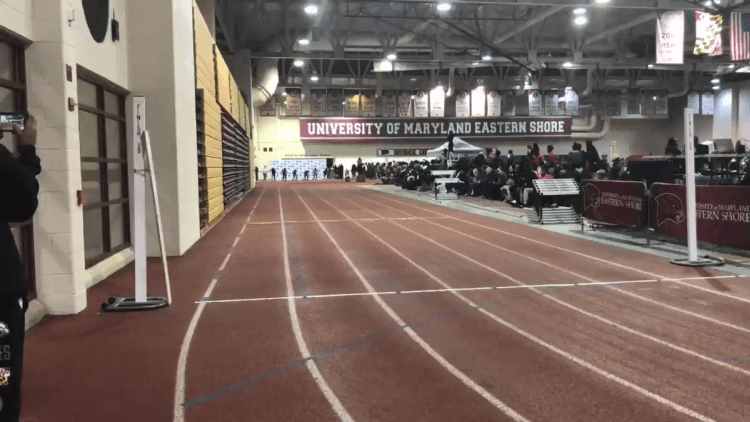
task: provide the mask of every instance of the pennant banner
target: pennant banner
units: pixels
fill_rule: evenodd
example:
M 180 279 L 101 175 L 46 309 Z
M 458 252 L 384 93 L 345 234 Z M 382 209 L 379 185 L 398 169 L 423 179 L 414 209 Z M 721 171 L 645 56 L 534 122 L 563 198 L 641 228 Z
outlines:
M 660 13 L 657 17 L 656 63 L 661 64 L 684 64 L 684 34 L 685 30 L 684 17 L 684 11 L 671 11 Z
M 502 96 L 500 92 L 492 90 L 487 93 L 487 117 L 496 117 L 501 116 L 502 106 Z
M 444 89 L 440 86 L 439 86 L 430 92 L 430 117 L 445 117 L 445 93 Z
M 301 116 L 301 91 L 294 89 L 287 90 L 286 103 L 286 114 L 289 116 Z
M 641 113 L 640 106 L 640 99 L 638 93 L 629 93 L 627 97 L 627 115 L 638 115 Z
M 668 107 L 668 97 L 664 96 L 658 96 L 656 97 L 655 106 L 655 114 L 658 115 L 667 115 L 669 114 Z
M 607 93 L 607 116 L 617 116 L 621 115 L 622 104 L 621 97 L 621 93 L 618 91 L 611 91 Z
M 712 15 L 708 13 L 695 11 L 696 21 L 696 42 L 694 50 L 694 55 L 706 54 L 710 56 L 719 56 L 723 54 L 721 32 L 723 21 L 722 15 Z
M 456 93 L 455 107 L 456 113 L 456 117 L 470 117 L 470 91 L 460 91 Z
M 503 94 L 502 110 L 503 116 L 515 116 L 516 114 L 515 94 L 510 91 Z
M 471 92 L 471 113 L 472 117 L 485 117 L 485 108 L 486 94 L 484 89 L 476 89 Z
M 326 89 L 320 89 L 318 90 L 311 90 L 311 116 L 326 116 Z
M 345 108 L 344 112 L 345 116 L 350 117 L 360 117 L 360 96 L 358 90 L 346 90 L 345 93 L 346 97 L 345 102 Z
M 714 93 L 704 93 L 701 97 L 701 115 L 714 115 Z
M 400 91 L 398 98 L 398 117 L 412 117 L 412 100 L 410 91 Z
M 396 91 L 384 91 L 382 99 L 383 103 L 383 117 L 397 117 L 397 95 Z
M 419 118 L 429 117 L 429 95 L 428 91 L 423 91 L 419 90 L 421 91 L 416 91 L 414 101 L 414 117 Z
M 376 117 L 375 91 L 362 91 L 360 97 L 361 116 L 365 117 Z
M 329 116 L 343 116 L 344 104 L 344 99 L 343 90 L 339 89 L 329 89 L 328 92 L 327 111 Z
M 579 98 L 577 94 L 574 90 L 570 89 L 566 89 L 565 94 L 566 103 L 565 106 L 565 114 L 571 116 L 577 116 L 579 113 Z
M 558 96 L 557 91 L 547 91 L 544 97 L 544 114 L 547 116 L 554 116 L 558 114 Z
M 529 116 L 541 116 L 543 113 L 542 98 L 542 94 L 537 90 L 533 90 L 528 94 L 529 98 Z

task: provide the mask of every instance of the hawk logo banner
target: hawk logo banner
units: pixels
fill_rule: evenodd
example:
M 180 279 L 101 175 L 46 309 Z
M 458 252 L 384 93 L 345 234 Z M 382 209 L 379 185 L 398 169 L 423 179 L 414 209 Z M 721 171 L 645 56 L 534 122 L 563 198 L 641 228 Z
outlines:
M 750 250 L 750 187 L 740 186 L 696 186 L 696 206 L 697 236 L 699 241 L 715 244 L 734 246 Z M 656 183 L 652 185 L 653 211 L 650 217 L 650 225 L 658 233 L 683 238 L 687 238 L 686 197 L 686 189 L 684 185 L 676 185 Z
M 0 339 L 4 338 L 10 334 L 10 332 L 9 328 L 7 324 L 3 322 L 0 322 Z
M 719 56 L 723 54 L 721 32 L 724 18 L 720 15 L 713 15 L 708 13 L 695 11 L 696 21 L 696 42 L 694 50 L 694 55 L 700 55 L 705 54 L 709 56 Z
M 646 225 L 648 215 L 647 204 L 647 192 L 645 184 L 641 182 L 619 181 L 597 181 L 587 180 L 582 183 L 583 204 L 584 208 L 583 215 L 587 219 L 625 227 L 642 227 Z

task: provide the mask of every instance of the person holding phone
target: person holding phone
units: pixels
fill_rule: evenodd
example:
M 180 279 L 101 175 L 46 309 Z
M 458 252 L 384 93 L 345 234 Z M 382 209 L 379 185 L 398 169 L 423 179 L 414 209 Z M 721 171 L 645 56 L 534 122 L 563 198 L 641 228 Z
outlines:
M 20 417 L 21 395 L 21 382 L 25 328 L 25 311 L 28 307 L 27 298 L 28 289 L 24 265 L 17 249 L 10 227 L 10 223 L 21 223 L 32 218 L 37 208 L 39 185 L 36 177 L 41 171 L 41 165 L 35 149 L 36 139 L 35 121 L 30 116 L 24 127 L 14 123 L 11 127 L 12 133 L 17 136 L 18 146 L 18 154 L 12 154 L 4 145 L 0 144 L 0 271 L 1 276 L 0 281 L 0 421 L 18 421 Z M 7 129 L 3 128 L 0 134 L 1 139 Z

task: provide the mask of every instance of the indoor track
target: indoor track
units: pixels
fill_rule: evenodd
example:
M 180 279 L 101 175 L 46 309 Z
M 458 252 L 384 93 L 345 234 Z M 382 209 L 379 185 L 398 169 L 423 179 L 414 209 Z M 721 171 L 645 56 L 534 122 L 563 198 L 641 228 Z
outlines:
M 750 279 L 711 270 L 677 267 L 660 258 L 540 230 L 527 225 L 508 223 L 338 182 L 260 182 L 257 188 L 185 256 L 170 260 L 176 302 L 167 310 L 136 314 L 98 314 L 97 305 L 109 295 L 127 294 L 132 287 L 132 268 L 89 291 L 89 307 L 84 315 L 54 319 L 31 331 L 27 342 L 24 407 L 25 421 L 336 421 L 533 421 L 537 422 L 626 421 L 750 421 Z M 159 263 L 150 263 L 149 274 L 159 281 Z M 158 295 L 158 281 L 149 284 Z

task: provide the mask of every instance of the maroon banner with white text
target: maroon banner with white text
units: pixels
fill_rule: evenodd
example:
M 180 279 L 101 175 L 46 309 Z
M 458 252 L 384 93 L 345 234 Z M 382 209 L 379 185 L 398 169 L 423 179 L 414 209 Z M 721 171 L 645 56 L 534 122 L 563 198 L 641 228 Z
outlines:
M 696 197 L 697 235 L 699 241 L 750 249 L 750 187 L 740 186 L 696 186 Z M 686 186 L 656 183 L 652 185 L 652 196 L 649 221 L 651 226 L 657 233 L 684 238 L 687 238 Z
M 583 196 L 583 216 L 588 219 L 605 223 L 633 228 L 646 226 L 648 215 L 648 199 L 646 185 L 641 182 L 619 181 L 603 181 L 583 180 L 581 189 Z
M 450 131 L 460 138 L 472 139 L 514 137 L 565 137 L 571 134 L 572 118 L 534 118 L 424 119 L 368 119 L 326 118 L 300 118 L 300 138 L 304 141 L 320 141 L 412 139 L 444 140 Z

